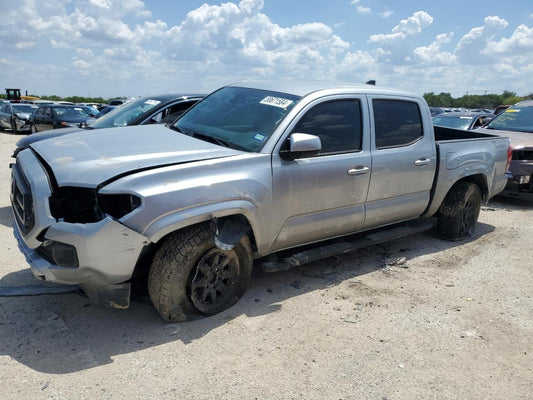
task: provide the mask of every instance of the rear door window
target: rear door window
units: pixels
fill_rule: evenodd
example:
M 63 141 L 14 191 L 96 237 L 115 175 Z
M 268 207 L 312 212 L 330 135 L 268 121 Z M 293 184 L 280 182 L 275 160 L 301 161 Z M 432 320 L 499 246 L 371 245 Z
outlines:
M 373 99 L 373 108 L 375 127 L 375 145 L 377 149 L 406 146 L 418 141 L 423 135 L 422 123 L 421 116 L 418 104 L 414 102 L 398 100 L 378 99 Z

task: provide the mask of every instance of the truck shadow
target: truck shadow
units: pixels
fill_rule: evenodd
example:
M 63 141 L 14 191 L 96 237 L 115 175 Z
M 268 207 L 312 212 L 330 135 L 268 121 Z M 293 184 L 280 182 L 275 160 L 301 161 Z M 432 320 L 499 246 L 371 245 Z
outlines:
M 7 206 L 8 207 L 0 207 L 0 224 L 9 227 L 13 226 L 13 216 L 12 212 L 11 207 Z
M 533 208 L 533 194 L 527 193 L 521 194 L 520 196 L 516 196 L 504 193 L 494 197 L 489 202 L 488 207 L 492 207 L 497 208 L 511 210 L 525 210 Z
M 0 321 L 0 354 L 8 356 L 34 370 L 50 374 L 66 374 L 112 363 L 115 356 L 147 349 L 171 342 L 177 342 L 181 346 L 187 346 L 218 328 L 227 324 L 236 323 L 234 330 L 245 327 L 241 320 L 283 311 L 283 301 L 311 292 L 335 287 L 341 283 L 386 268 L 387 260 L 400 257 L 411 259 L 421 255 L 428 255 L 478 240 L 495 230 L 493 226 L 479 223 L 474 237 L 464 241 L 452 242 L 439 239 L 430 231 L 346 254 L 321 260 L 295 269 L 267 274 L 255 272 L 251 286 L 240 301 L 230 309 L 211 317 L 194 321 L 168 324 L 161 320 L 149 301 L 133 301 L 129 310 L 106 309 L 94 306 L 80 293 L 53 295 L 13 297 L 0 297 L 0 311 L 3 317 Z M 0 281 L 0 286 L 17 285 L 34 285 L 35 281 L 28 269 L 6 275 Z

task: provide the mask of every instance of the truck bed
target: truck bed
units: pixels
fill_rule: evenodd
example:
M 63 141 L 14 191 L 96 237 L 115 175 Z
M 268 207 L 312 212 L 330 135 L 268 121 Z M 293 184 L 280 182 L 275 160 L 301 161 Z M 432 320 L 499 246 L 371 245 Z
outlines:
M 482 133 L 475 130 L 468 131 L 435 126 L 434 131 L 437 153 L 437 161 L 438 165 L 432 192 L 432 200 L 424 216 L 431 216 L 436 212 L 454 182 L 466 176 L 471 176 L 470 180 L 485 188 L 485 200 L 489 199 L 502 190 L 506 183 L 505 167 L 507 162 L 506 158 L 508 143 L 508 138 Z M 491 183 L 484 180 L 483 176 L 494 177 Z

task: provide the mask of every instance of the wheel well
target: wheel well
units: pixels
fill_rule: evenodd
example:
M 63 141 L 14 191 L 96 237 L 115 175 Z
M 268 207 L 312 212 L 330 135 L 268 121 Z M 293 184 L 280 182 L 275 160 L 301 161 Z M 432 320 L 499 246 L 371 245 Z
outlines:
M 488 188 L 486 178 L 481 174 L 476 174 L 478 175 L 473 175 L 467 176 L 458 181 L 459 182 L 463 181 L 475 183 L 479 188 L 481 193 L 483 201 L 485 201 L 487 197 L 488 193 Z
M 154 256 L 157 251 L 170 235 L 174 234 L 176 231 L 172 231 L 164 236 L 158 241 L 145 246 L 138 259 L 131 278 L 132 282 L 138 282 L 143 286 L 146 282 L 147 275 Z M 222 227 L 226 221 L 231 221 L 243 225 L 249 238 L 252 251 L 255 254 L 257 249 L 255 236 L 250 223 L 244 215 L 240 214 L 235 214 L 204 221 L 181 228 L 177 231 L 181 231 L 199 225 L 211 225 L 213 231 L 213 235 L 215 235 L 217 224 Z

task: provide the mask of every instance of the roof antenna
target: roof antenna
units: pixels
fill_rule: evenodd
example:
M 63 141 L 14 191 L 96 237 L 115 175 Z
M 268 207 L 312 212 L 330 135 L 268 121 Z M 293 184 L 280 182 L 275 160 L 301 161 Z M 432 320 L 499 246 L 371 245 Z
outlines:
M 366 82 L 366 84 L 375 86 L 376 84 L 376 80 L 370 80 Z

